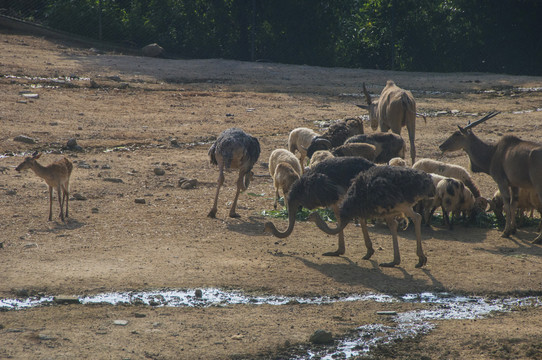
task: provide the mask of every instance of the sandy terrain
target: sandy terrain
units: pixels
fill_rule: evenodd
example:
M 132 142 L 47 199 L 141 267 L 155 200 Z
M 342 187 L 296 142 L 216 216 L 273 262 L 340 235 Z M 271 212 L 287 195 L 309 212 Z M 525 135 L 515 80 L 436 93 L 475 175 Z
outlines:
M 187 60 L 155 59 L 96 52 L 91 48 L 5 31 L 0 32 L 0 155 L 0 201 L 0 298 L 70 295 L 79 296 L 115 291 L 218 288 L 240 290 L 250 294 L 309 296 L 376 293 L 397 294 L 441 291 L 492 297 L 539 295 L 542 288 L 542 246 L 530 244 L 536 235 L 536 226 L 523 227 L 512 238 L 500 238 L 500 230 L 459 225 L 452 231 L 438 224 L 421 232 L 428 264 L 418 270 L 413 227 L 399 234 L 402 262 L 397 268 L 382 268 L 377 265 L 392 259 L 391 237 L 386 227 L 377 224 L 370 229 L 376 252 L 370 261 L 361 259 L 365 252 L 360 228 L 350 225 L 346 230 L 346 255 L 339 257 L 323 257 L 324 252 L 336 249 L 336 237 L 325 235 L 311 222 L 298 222 L 291 237 L 281 240 L 264 233 L 264 210 L 273 209 L 273 186 L 265 165 L 272 150 L 286 146 L 289 130 L 302 126 L 318 130 L 321 122 L 365 114 L 357 106 L 362 82 L 366 82 L 370 91 L 378 95 L 388 78 L 415 94 L 419 111 L 428 115 L 427 123 L 417 120 L 418 157 L 431 157 L 468 167 L 468 157 L 462 152 L 442 155 L 437 147 L 455 129 L 493 109 L 503 112 L 475 130 L 481 138 L 494 141 L 504 134 L 514 134 L 524 139 L 539 140 L 542 133 L 542 78 L 473 73 L 450 74 L 406 73 L 356 69 L 334 69 L 266 63 L 251 63 L 223 60 Z M 325 305 L 239 305 L 204 308 L 94 305 L 58 305 L 0 313 L 0 358 L 29 359 L 216 359 L 287 358 L 309 344 L 309 336 L 319 329 L 330 331 L 338 338 L 361 325 L 391 321 L 376 314 L 381 310 L 403 311 L 424 305 L 393 303 L 354 302 Z M 538 307 L 523 307 L 515 311 L 481 319 L 440 321 L 431 333 L 372 352 L 374 358 L 489 359 L 542 358 L 542 310 Z M 227 217 L 235 189 L 236 173 L 228 173 L 220 194 L 217 219 L 207 218 L 216 188 L 217 169 L 209 164 L 206 150 L 222 130 L 236 126 L 259 138 L 262 151 L 251 187 L 239 198 L 239 220 Z M 48 164 L 64 155 L 74 163 L 69 220 L 60 222 L 57 202 L 53 205 L 53 221 L 48 222 L 47 186 L 32 171 L 17 173 L 14 169 L 28 152 L 43 151 L 40 162 Z M 486 174 L 472 175 L 486 198 L 495 193 L 496 183 Z M 184 189 L 177 185 L 181 178 L 198 179 L 196 188 Z M 60 151 L 72 137 L 84 151 Z M 36 140 L 31 144 L 13 140 L 21 134 Z M 288 221 L 271 219 L 283 230 Z M 23 98 L 24 91 L 37 94 L 39 98 Z M 129 321 L 125 326 L 113 325 L 119 319 Z M 157 166 L 166 174 L 155 175 Z

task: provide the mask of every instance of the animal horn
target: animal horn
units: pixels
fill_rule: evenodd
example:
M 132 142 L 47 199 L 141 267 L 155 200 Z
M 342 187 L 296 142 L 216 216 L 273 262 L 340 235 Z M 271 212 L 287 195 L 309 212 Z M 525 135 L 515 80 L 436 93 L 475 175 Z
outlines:
M 491 112 L 482 118 L 472 123 L 470 123 L 462 129 L 466 130 L 474 127 L 480 124 L 497 115 L 501 113 L 499 112 L 493 111 L 495 112 Z
M 39 151 L 35 151 L 32 155 L 32 158 L 37 158 L 39 154 Z
M 366 98 L 366 100 L 369 106 L 370 104 L 371 106 L 371 97 L 368 91 L 367 91 L 365 83 L 363 83 L 363 91 Z

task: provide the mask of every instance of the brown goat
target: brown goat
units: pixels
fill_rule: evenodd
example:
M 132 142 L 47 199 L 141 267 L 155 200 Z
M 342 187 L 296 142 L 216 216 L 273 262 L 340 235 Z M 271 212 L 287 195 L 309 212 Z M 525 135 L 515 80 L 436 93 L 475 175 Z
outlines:
M 470 158 L 472 172 L 482 172 L 490 175 L 497 184 L 502 195 L 506 214 L 506 224 L 502 236 L 506 237 L 516 232 L 517 225 L 514 215 L 517 209 L 519 188 L 533 189 L 542 203 L 542 144 L 534 142 L 521 140 L 517 137 L 509 135 L 501 137 L 496 144 L 485 143 L 469 129 L 498 114 L 494 112 L 475 122 L 463 128 L 458 126 L 459 130 L 455 132 L 438 147 L 443 151 L 455 151 L 463 149 Z M 542 231 L 538 235 L 532 243 L 542 244 Z
M 392 81 L 389 79 L 378 100 L 373 101 L 364 84 L 363 89 L 366 99 L 368 105 L 356 105 L 359 107 L 368 110 L 372 129 L 376 130 L 379 124 L 381 132 L 386 132 L 391 129 L 393 133 L 400 135 L 402 127 L 406 126 L 409 135 L 411 160 L 414 164 L 416 156 L 415 140 L 416 110 L 416 103 L 411 92 L 400 88 Z

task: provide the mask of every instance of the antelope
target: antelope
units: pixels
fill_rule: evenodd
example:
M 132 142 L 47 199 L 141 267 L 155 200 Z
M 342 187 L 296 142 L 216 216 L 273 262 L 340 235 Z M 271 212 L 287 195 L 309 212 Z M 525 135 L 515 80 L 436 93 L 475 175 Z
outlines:
M 463 149 L 469 157 L 472 171 L 489 174 L 497 184 L 503 199 L 506 216 L 506 224 L 501 237 L 508 237 L 516 232 L 517 227 L 515 217 L 518 201 L 519 188 L 532 189 L 536 192 L 538 198 L 542 203 L 542 144 L 530 141 L 522 140 L 516 136 L 508 135 L 501 137 L 496 144 L 485 142 L 476 136 L 471 129 L 476 126 L 499 114 L 499 112 L 492 112 L 484 117 L 464 127 L 458 126 L 459 130 L 455 132 L 439 146 L 441 151 L 455 151 Z M 542 244 L 542 229 L 533 241 L 534 244 Z
M 365 83 L 363 83 L 363 91 L 368 105 L 356 105 L 359 107 L 368 110 L 372 130 L 376 130 L 379 124 L 381 132 L 386 132 L 391 129 L 393 133 L 400 135 L 402 127 L 406 126 L 409 135 L 410 147 L 410 154 L 413 165 L 416 157 L 415 138 L 415 129 L 417 112 L 416 111 L 416 103 L 411 92 L 400 88 L 391 80 L 388 80 L 386 86 L 382 91 L 379 99 L 373 102 L 366 88 Z
M 53 189 L 56 189 L 57 194 L 60 207 L 60 217 L 63 222 L 69 215 L 68 209 L 69 189 L 69 182 L 71 174 L 74 165 L 66 158 L 54 162 L 46 166 L 41 165 L 36 161 L 43 154 L 36 152 L 31 156 L 27 157 L 15 169 L 19 172 L 28 169 L 33 170 L 35 174 L 44 179 L 49 188 L 49 216 L 48 220 L 52 222 L 52 213 Z M 65 218 L 63 210 L 65 202 Z

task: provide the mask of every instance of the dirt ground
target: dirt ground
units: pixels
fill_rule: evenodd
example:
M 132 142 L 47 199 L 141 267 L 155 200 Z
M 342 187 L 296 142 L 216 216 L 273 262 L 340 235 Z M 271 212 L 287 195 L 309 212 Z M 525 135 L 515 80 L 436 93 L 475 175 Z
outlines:
M 542 246 L 530 244 L 536 235 L 536 226 L 523 227 L 511 238 L 501 238 L 499 230 L 459 225 L 452 231 L 438 224 L 421 232 L 428 264 L 416 270 L 415 237 L 411 227 L 400 234 L 401 264 L 395 268 L 380 268 L 378 264 L 392 259 L 391 236 L 386 228 L 376 224 L 370 231 L 376 251 L 371 260 L 361 260 L 365 253 L 361 231 L 352 225 L 346 228 L 346 255 L 339 257 L 321 256 L 337 246 L 336 237 L 325 235 L 311 222 L 298 222 L 291 237 L 281 240 L 264 233 L 264 210 L 272 209 L 273 186 L 265 165 L 272 150 L 286 147 L 289 131 L 300 126 L 318 129 L 320 122 L 365 114 L 357 106 L 362 82 L 366 82 L 370 91 L 378 95 L 388 78 L 414 93 L 419 111 L 428 115 L 427 123 L 417 120 L 417 155 L 469 166 L 464 152 L 442 155 L 437 146 L 457 127 L 493 109 L 503 112 L 475 130 L 481 138 L 494 141 L 506 133 L 537 141 L 542 134 L 542 78 L 475 73 L 436 74 L 329 68 L 220 60 L 188 60 L 156 59 L 102 52 L 73 44 L 0 29 L 0 154 L 8 154 L 0 159 L 0 299 L 40 295 L 87 295 L 113 291 L 219 288 L 241 290 L 249 293 L 299 296 L 374 293 L 398 294 L 441 291 L 488 296 L 542 294 Z M 161 308 L 141 306 L 67 305 L 0 312 L 0 358 L 27 359 L 214 359 L 289 358 L 318 329 L 330 330 L 337 338 L 361 325 L 385 322 L 377 310 L 403 311 L 421 305 L 361 303 L 322 305 L 241 305 L 205 308 Z M 534 306 L 477 320 L 440 321 L 431 333 L 374 351 L 372 357 L 408 359 L 517 359 L 542 357 L 542 310 Z M 227 217 L 235 189 L 236 173 L 228 173 L 220 195 L 217 219 L 207 218 L 216 189 L 217 169 L 209 164 L 207 149 L 221 131 L 236 126 L 259 138 L 262 150 L 249 190 L 239 197 L 238 220 Z M 46 183 L 30 171 L 17 174 L 15 168 L 27 153 L 43 151 L 40 161 L 45 165 L 65 155 L 75 164 L 71 180 L 70 218 L 64 223 L 58 217 L 58 202 L 53 205 L 53 221 L 49 221 Z M 491 197 L 497 186 L 487 174 L 473 175 L 484 196 Z M 180 178 L 197 179 L 197 187 L 185 190 L 178 185 Z M 84 151 L 60 151 L 72 137 Z M 13 140 L 21 134 L 37 141 L 33 144 Z M 125 327 L 112 324 L 118 318 L 129 321 Z M 283 230 L 287 220 L 271 219 Z M 36 98 L 24 98 L 24 91 L 40 95 Z M 156 176 L 157 166 L 166 172 Z

